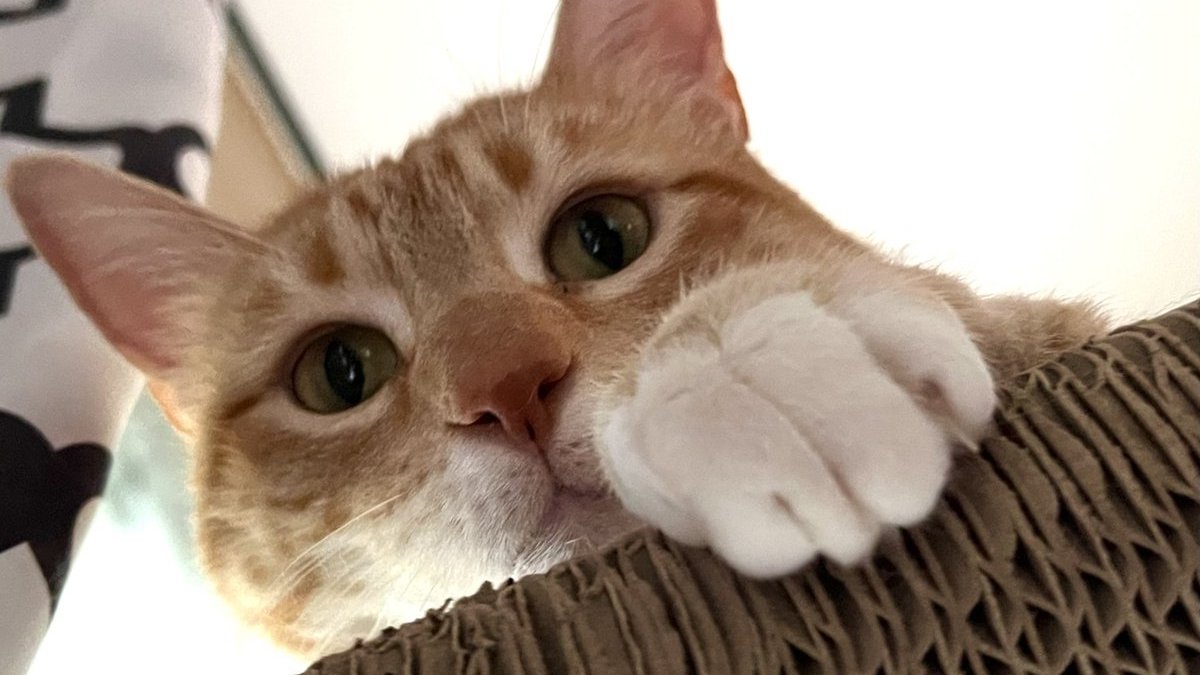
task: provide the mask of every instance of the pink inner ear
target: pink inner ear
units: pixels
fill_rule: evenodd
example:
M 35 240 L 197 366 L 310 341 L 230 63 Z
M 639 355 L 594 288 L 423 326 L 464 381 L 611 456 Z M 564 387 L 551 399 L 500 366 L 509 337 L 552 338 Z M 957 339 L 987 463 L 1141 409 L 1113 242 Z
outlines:
M 82 208 L 69 214 L 62 212 L 28 227 L 34 243 L 79 304 L 110 342 L 137 367 L 150 375 L 161 375 L 179 364 L 179 350 L 187 343 L 195 319 L 188 314 L 195 304 L 195 296 L 206 291 L 205 277 L 222 269 L 221 246 L 214 246 L 215 232 L 191 213 L 150 208 L 111 209 L 102 207 L 89 210 Z
M 133 363 L 149 375 L 161 377 L 178 364 L 181 350 L 192 338 L 197 297 L 211 291 L 211 279 L 242 255 L 262 248 L 251 237 L 196 206 L 156 186 L 62 156 L 24 158 L 11 164 L 7 189 L 34 245 L 103 334 Z
M 676 55 L 677 62 L 672 64 L 678 70 L 691 74 L 697 79 L 703 79 L 724 67 L 721 38 L 715 8 L 711 2 L 701 0 L 651 3 L 654 14 L 648 33 L 649 40 L 659 43 L 665 53 Z
M 172 272 L 141 265 L 136 258 L 125 261 L 119 259 L 78 261 L 56 267 L 65 285 L 74 291 L 75 300 L 95 322 L 108 339 L 137 367 L 147 373 L 162 373 L 178 365 L 179 336 L 173 334 L 183 329 L 183 316 L 173 315 L 170 305 L 174 289 L 163 286 L 152 277 L 158 275 L 163 282 Z M 68 279 L 71 274 L 79 275 L 78 279 Z
M 630 68 L 646 70 L 647 76 L 666 75 L 704 91 L 725 103 L 743 135 L 748 136 L 745 115 L 734 79 L 724 60 L 722 41 L 714 0 L 563 0 L 547 69 L 548 74 L 566 82 L 615 81 Z

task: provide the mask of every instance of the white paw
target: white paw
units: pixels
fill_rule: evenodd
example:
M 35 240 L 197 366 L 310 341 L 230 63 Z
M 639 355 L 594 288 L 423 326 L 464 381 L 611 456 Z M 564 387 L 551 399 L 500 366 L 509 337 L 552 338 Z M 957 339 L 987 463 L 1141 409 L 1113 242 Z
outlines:
M 776 295 L 706 332 L 681 337 L 643 355 L 633 394 L 617 405 L 600 431 L 604 457 L 616 492 L 628 509 L 681 542 L 709 546 L 741 572 L 755 576 L 776 576 L 796 569 L 820 553 L 847 564 L 870 553 L 884 525 L 910 525 L 930 513 L 944 485 L 955 443 L 976 441 L 988 425 L 995 400 L 992 381 L 982 360 L 957 318 L 946 308 L 885 294 L 818 307 L 806 293 Z

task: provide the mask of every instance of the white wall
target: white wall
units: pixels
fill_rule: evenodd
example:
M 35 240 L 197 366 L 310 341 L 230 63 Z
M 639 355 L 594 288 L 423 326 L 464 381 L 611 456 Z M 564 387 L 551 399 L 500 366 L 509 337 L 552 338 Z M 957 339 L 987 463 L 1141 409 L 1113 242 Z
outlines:
M 766 163 L 841 226 L 967 276 L 985 291 L 1049 291 L 1105 299 L 1121 316 L 1134 317 L 1164 309 L 1200 290 L 1200 3 L 1190 0 L 1017 0 L 1001 4 L 944 0 L 875 1 L 727 0 L 720 6 L 728 54 L 748 109 L 755 149 Z M 530 81 L 549 43 L 555 0 L 345 0 L 335 3 L 289 0 L 242 0 L 240 4 L 323 155 L 342 168 L 400 149 L 408 136 L 472 93 Z

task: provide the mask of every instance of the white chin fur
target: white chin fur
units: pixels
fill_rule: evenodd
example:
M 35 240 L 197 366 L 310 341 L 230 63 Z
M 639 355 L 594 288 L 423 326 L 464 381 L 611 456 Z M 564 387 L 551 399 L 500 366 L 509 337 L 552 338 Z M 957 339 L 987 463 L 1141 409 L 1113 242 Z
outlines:
M 293 628 L 317 641 L 320 651 L 347 645 L 351 639 L 368 636 L 385 626 L 407 622 L 451 599 L 474 593 L 484 581 L 499 582 L 511 576 L 553 496 L 553 485 L 540 460 L 480 436 L 451 448 L 449 464 L 439 479 L 425 484 L 421 493 L 399 503 L 376 518 L 363 518 L 336 532 L 304 556 L 300 566 L 319 571 L 325 581 Z M 542 542 L 534 563 L 550 564 L 566 549 L 550 540 Z
M 742 573 L 762 578 L 791 572 L 821 553 L 846 564 L 870 554 L 884 526 L 913 524 L 931 511 L 945 482 L 954 443 L 961 438 L 972 440 L 985 428 L 994 405 L 993 382 L 962 326 L 947 309 L 904 302 L 904 298 L 863 299 L 861 305 L 825 309 L 816 305 L 806 293 L 774 296 L 722 324 L 715 345 L 708 333 L 671 341 L 667 348 L 647 353 L 638 372 L 635 394 L 615 408 L 600 432 L 603 454 L 616 492 L 628 509 L 683 543 L 709 546 Z M 937 402 L 915 397 L 909 387 L 936 392 Z

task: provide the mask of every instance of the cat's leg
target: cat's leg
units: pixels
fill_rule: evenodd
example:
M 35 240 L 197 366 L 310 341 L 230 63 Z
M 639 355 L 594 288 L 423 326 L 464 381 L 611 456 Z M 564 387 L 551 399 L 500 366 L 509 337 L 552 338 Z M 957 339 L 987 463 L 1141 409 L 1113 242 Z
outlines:
M 1046 362 L 1063 352 L 1081 345 L 1091 338 L 1110 330 L 1110 321 L 1095 303 L 1027 297 L 1012 295 L 980 298 L 960 313 L 997 378 L 1007 378 Z
M 831 266 L 778 263 L 732 272 L 685 296 L 665 320 L 627 376 L 615 389 L 597 430 L 603 459 L 616 492 L 628 509 L 682 542 L 710 546 L 741 572 L 765 577 L 789 572 L 821 553 L 844 563 L 859 560 L 872 549 L 883 527 L 912 524 L 931 512 L 945 481 L 954 447 L 975 443 L 989 425 L 995 398 L 989 370 L 959 317 L 938 295 L 880 262 L 866 258 Z
M 1111 328 L 1111 321 L 1098 302 L 1014 295 L 979 296 L 960 280 L 933 270 L 917 267 L 891 266 L 891 273 L 905 276 L 908 284 L 914 284 L 935 294 L 957 312 L 997 379 L 1005 380 L 1019 373 L 1047 362 L 1065 351 L 1078 347 L 1091 338 L 1108 332 Z

